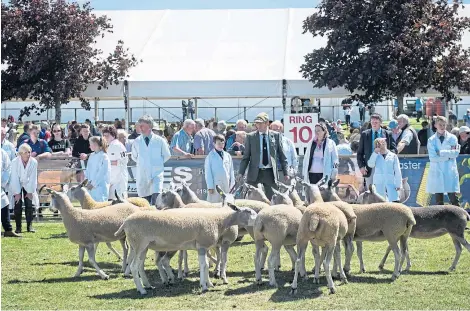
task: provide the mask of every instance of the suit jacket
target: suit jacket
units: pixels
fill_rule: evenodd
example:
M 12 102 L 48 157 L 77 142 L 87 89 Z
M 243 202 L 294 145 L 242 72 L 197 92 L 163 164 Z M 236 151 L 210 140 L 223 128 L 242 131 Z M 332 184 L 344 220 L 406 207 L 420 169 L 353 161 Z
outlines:
M 244 175 L 248 167 L 247 182 L 256 182 L 258 176 L 260 161 L 260 153 L 261 153 L 259 132 L 258 131 L 247 134 L 245 141 L 245 150 L 239 168 L 239 174 Z M 286 157 L 283 150 L 282 139 L 278 132 L 268 131 L 268 141 L 272 166 L 276 182 L 277 181 L 278 159 L 280 162 L 282 171 L 286 177 L 288 174 L 288 166 Z
M 372 147 L 372 129 L 367 129 L 361 133 L 361 135 L 359 143 L 359 147 L 357 153 L 357 161 L 359 168 L 366 167 L 367 171 L 366 177 L 370 177 L 371 173 L 371 168 L 367 164 L 367 162 L 374 151 Z M 387 148 L 394 153 L 397 153 L 396 144 L 392 137 L 392 133 L 388 130 L 382 129 L 382 135 L 385 135 L 387 142 Z

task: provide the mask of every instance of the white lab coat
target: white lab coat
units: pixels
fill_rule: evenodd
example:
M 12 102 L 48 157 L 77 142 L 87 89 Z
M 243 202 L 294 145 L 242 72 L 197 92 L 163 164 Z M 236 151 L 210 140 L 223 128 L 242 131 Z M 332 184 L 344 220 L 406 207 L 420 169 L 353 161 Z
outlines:
M 2 143 L 2 149 L 6 151 L 9 157 L 10 161 L 12 161 L 16 156 L 16 149 L 12 143 L 5 138 L 3 142 Z
M 11 162 L 7 153 L 5 150 L 1 149 L 1 169 L 2 167 L 1 174 L 1 204 L 0 208 L 5 208 L 9 205 L 9 201 L 8 197 L 6 193 L 10 175 L 11 166 Z
M 110 185 L 110 181 L 111 167 L 109 158 L 107 154 L 102 151 L 94 152 L 90 154 L 85 172 L 85 176 L 93 187 L 89 192 L 91 196 L 95 201 L 100 202 L 104 202 L 108 200 L 108 197 Z
M 111 165 L 110 183 L 109 194 L 108 199 L 115 199 L 115 189 L 121 197 L 127 198 L 128 178 L 128 173 L 127 169 L 128 159 L 126 147 L 118 140 L 114 139 L 109 145 L 107 152 L 110 161 L 117 161 L 117 165 Z
M 138 195 L 141 197 L 149 196 L 155 193 L 159 193 L 163 190 L 164 172 L 164 164 L 171 156 L 168 144 L 165 139 L 153 133 L 152 132 L 149 144 L 148 146 L 146 145 L 143 134 L 135 139 L 132 145 L 132 159 L 137 163 L 136 182 Z
M 428 140 L 427 146 L 430 162 L 426 187 L 426 192 L 431 194 L 440 193 L 460 193 L 459 176 L 456 159 L 459 155 L 460 147 L 456 136 L 446 131 L 444 137 L 445 137 L 443 143 L 441 143 L 437 133 L 431 136 Z
M 338 167 L 339 163 L 337 147 L 334 141 L 328 138 L 327 139 L 325 146 L 323 162 L 323 176 L 328 176 L 327 183 L 331 178 L 332 180 L 336 179 L 338 172 Z M 313 143 L 309 143 L 304 156 L 303 163 L 302 172 L 303 178 L 305 182 L 310 183 L 309 176 L 308 168 L 310 159 L 310 155 L 312 144 Z
M 399 164 L 399 160 L 397 155 L 389 151 L 388 151 L 385 158 L 380 154 L 373 152 L 367 163 L 368 167 L 375 168 L 373 171 L 373 184 L 375 185 L 377 193 L 385 198 L 390 202 L 399 200 L 399 193 L 396 188 L 402 188 L 402 176 Z
M 218 185 L 227 195 L 235 184 L 234 170 L 233 166 L 232 157 L 227 152 L 223 151 L 223 160 L 214 148 L 207 156 L 205 160 L 205 178 L 207 186 L 207 189 L 214 189 L 214 194 L 207 193 L 207 201 L 213 203 L 217 203 L 222 201 L 222 199 L 215 189 L 215 186 Z
M 37 178 L 38 180 L 37 172 L 38 164 L 37 160 L 32 157 L 31 156 L 25 168 L 22 161 L 20 156 L 17 156 L 11 163 L 10 187 L 9 189 L 10 197 L 10 209 L 14 208 L 15 203 L 14 199 L 11 199 L 14 195 L 18 194 L 22 194 L 22 188 L 24 188 L 27 193 L 33 193 L 33 198 L 32 202 L 36 209 L 39 208 L 39 198 L 37 192 Z
M 283 150 L 287 160 L 288 166 L 288 167 L 293 169 L 294 173 L 294 175 L 297 174 L 299 161 L 298 162 L 298 157 L 296 151 L 294 143 L 288 138 L 282 134 Z

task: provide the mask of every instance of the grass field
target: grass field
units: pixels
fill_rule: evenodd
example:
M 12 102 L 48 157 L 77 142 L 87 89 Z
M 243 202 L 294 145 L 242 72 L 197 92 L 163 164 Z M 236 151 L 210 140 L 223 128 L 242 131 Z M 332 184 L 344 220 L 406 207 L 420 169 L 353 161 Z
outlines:
M 254 245 L 248 237 L 230 248 L 228 268 L 229 285 L 222 285 L 221 281 L 212 279 L 216 285 L 207 293 L 201 295 L 198 282 L 197 257 L 195 252 L 189 252 L 191 273 L 189 278 L 166 288 L 161 284 L 150 253 L 145 264 L 151 283 L 157 288 L 143 299 L 137 292 L 133 281 L 122 277 L 119 263 L 103 243 L 98 247 L 97 260 L 100 265 L 110 276 L 110 280 L 102 281 L 89 264 L 80 278 L 73 278 L 78 262 L 78 247 L 68 240 L 62 223 L 36 223 L 37 234 L 24 233 L 23 239 L 2 238 L 2 310 L 49 309 L 257 309 L 468 309 L 470 290 L 470 253 L 464 249 L 456 272 L 447 272 L 454 255 L 454 248 L 449 236 L 431 240 L 410 240 L 410 248 L 413 265 L 411 273 L 401 276 L 395 283 L 390 281 L 391 271 L 378 272 L 377 266 L 385 249 L 385 243 L 364 243 L 364 250 L 367 273 L 358 275 L 357 257 L 353 257 L 352 275 L 347 285 L 338 286 L 336 295 L 329 295 L 322 277 L 322 285 L 314 285 L 311 278 L 300 282 L 298 294 L 292 298 L 289 294 L 289 285 L 292 278 L 289 256 L 282 250 L 282 271 L 277 274 L 279 289 L 272 288 L 266 283 L 261 286 L 254 285 L 253 261 Z M 313 267 L 311 254 L 308 250 L 307 265 L 309 270 Z M 392 262 L 390 257 L 386 268 L 392 269 Z M 176 260 L 171 263 L 176 267 Z

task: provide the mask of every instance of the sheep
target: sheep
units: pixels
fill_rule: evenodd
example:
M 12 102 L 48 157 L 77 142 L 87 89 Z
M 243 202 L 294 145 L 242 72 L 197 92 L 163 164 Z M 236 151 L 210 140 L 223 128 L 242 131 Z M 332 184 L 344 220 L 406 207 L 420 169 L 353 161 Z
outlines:
M 294 248 L 297 231 L 302 215 L 301 211 L 294 206 L 292 201 L 286 193 L 281 193 L 273 188 L 274 194 L 272 200 L 273 207 L 261 210 L 258 214 L 253 228 L 256 251 L 254 259 L 255 267 L 255 272 L 256 282 L 260 285 L 262 281 L 261 275 L 261 271 L 264 265 L 268 251 L 268 248 L 264 241 L 266 240 L 270 242 L 272 248 L 268 262 L 269 276 L 269 285 L 277 287 L 274 271 L 279 268 L 280 260 L 280 250 L 283 245 L 290 257 L 294 269 L 297 256 Z
M 68 196 L 64 193 L 57 192 L 47 187 L 46 190 L 52 197 L 50 208 L 53 212 L 58 209 L 61 213 L 65 228 L 70 241 L 79 245 L 79 265 L 74 277 L 78 277 L 83 271 L 83 259 L 85 248 L 88 252 L 89 260 L 95 268 L 99 276 L 103 279 L 110 278 L 99 267 L 95 260 L 95 245 L 99 242 L 110 242 L 119 240 L 123 248 L 123 259 L 122 266 L 124 271 L 126 266 L 127 258 L 127 248 L 124 235 L 113 235 L 127 217 L 133 213 L 138 212 L 139 208 L 132 204 L 126 203 L 114 205 L 92 210 L 80 209 L 74 208 Z
M 413 226 L 417 223 L 410 209 L 404 205 L 399 203 L 394 203 L 385 202 L 381 203 L 370 204 L 364 205 L 350 204 L 356 214 L 356 231 L 354 237 L 356 242 L 358 255 L 360 262 L 360 271 L 365 273 L 365 268 L 362 259 L 362 241 L 388 241 L 389 245 L 393 251 L 395 256 L 395 267 L 392 276 L 392 281 L 398 278 L 406 255 L 408 251 L 407 241 Z M 348 274 L 350 270 L 350 263 L 354 249 L 351 247 L 350 249 L 346 248 L 346 255 L 344 269 Z M 338 196 L 333 194 L 334 189 L 330 186 L 322 191 L 321 195 L 332 200 Z M 331 201 L 332 204 L 339 208 L 343 208 L 350 203 L 339 201 Z M 400 248 L 397 246 L 400 241 Z
M 321 256 L 315 256 L 315 268 L 314 283 L 319 283 L 320 265 L 323 261 L 329 290 L 332 295 L 336 291 L 330 270 L 330 264 L 333 254 L 340 270 L 340 275 L 343 283 L 347 283 L 347 278 L 342 270 L 341 263 L 340 242 L 348 232 L 348 222 L 344 213 L 332 204 L 328 203 L 315 203 L 308 206 L 301 218 L 296 238 L 297 250 L 298 257 L 295 266 L 294 279 L 291 285 L 291 294 L 297 293 L 297 282 L 299 272 L 302 278 L 306 276 L 305 261 L 305 252 L 309 240 L 314 246 L 323 248 Z
M 165 210 L 158 212 L 141 212 L 130 215 L 116 232 L 115 236 L 120 236 L 124 233 L 134 255 L 131 265 L 131 270 L 137 290 L 144 296 L 148 292 L 142 287 L 142 283 L 146 289 L 151 287 L 144 270 L 144 264 L 147 248 L 151 248 L 160 251 L 191 250 L 197 250 L 199 255 L 200 277 L 200 283 L 204 292 L 214 285 L 210 282 L 206 254 L 208 249 L 217 245 L 222 236 L 230 227 L 240 225 L 253 225 L 257 215 L 253 210 L 246 208 L 239 208 L 228 202 L 229 208 L 212 209 L 202 208 Z
M 465 238 L 464 234 L 467 223 L 470 219 L 470 215 L 463 209 L 457 206 L 445 205 L 435 205 L 437 206 L 417 207 L 410 208 L 416 221 L 416 225 L 412 227 L 410 237 L 420 239 L 429 239 L 441 236 L 447 233 L 451 236 L 456 252 L 455 257 L 449 271 L 455 270 L 461 254 L 463 245 L 470 252 L 470 244 Z M 369 204 L 373 203 L 386 202 L 385 198 L 375 192 L 375 188 L 372 184 L 368 191 L 362 193 L 358 199 L 358 203 L 363 204 Z M 378 268 L 382 270 L 391 249 L 389 246 Z M 409 271 L 411 267 L 410 257 L 407 252 L 407 265 L 404 271 Z
M 277 186 L 278 186 L 280 192 L 284 193 L 288 191 L 289 191 L 289 198 L 291 199 L 294 206 L 304 211 L 306 207 L 303 200 L 300 197 L 296 189 L 295 190 L 296 184 L 295 178 L 291 180 L 291 184 L 290 186 L 283 184 L 285 183 L 277 182 Z
M 265 194 L 261 184 L 257 187 L 255 187 L 249 184 L 244 184 L 247 189 L 245 196 L 245 199 L 248 199 L 263 202 L 267 204 L 271 204 L 269 200 Z

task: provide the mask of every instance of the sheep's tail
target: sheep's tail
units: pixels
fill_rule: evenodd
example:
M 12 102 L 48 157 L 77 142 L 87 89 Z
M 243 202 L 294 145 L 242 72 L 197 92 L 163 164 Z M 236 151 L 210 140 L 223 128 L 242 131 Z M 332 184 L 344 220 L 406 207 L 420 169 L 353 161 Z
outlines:
M 258 221 L 260 220 L 256 221 L 254 227 L 254 231 L 262 232 L 264 228 L 262 221 Z
M 408 216 L 407 224 L 406 225 L 408 229 L 410 227 L 416 225 L 416 221 L 413 215 L 410 210 L 410 212 Z
M 117 232 L 113 233 L 115 234 L 113 235 L 117 237 L 123 235 L 125 225 L 125 221 L 120 227 Z
M 309 231 L 314 232 L 316 231 L 319 226 L 320 222 L 320 216 L 315 214 L 316 215 L 312 215 L 310 222 L 308 228 L 309 226 Z

